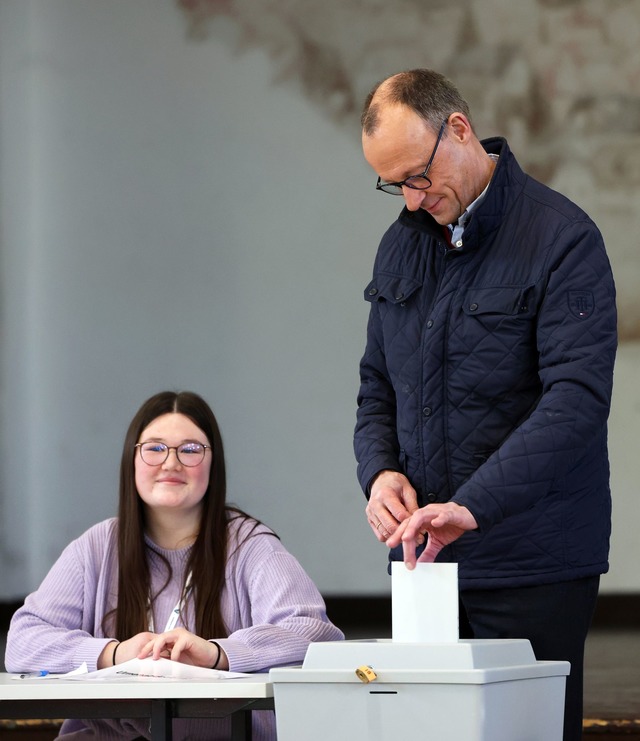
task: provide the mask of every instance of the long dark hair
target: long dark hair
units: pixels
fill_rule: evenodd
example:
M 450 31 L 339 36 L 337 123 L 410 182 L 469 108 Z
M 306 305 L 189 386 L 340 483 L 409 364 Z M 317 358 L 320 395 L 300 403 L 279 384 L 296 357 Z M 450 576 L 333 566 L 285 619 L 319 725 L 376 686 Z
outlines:
M 228 632 L 222 617 L 220 599 L 224 583 L 228 548 L 227 525 L 231 517 L 250 519 L 247 514 L 226 504 L 226 472 L 222 439 L 216 418 L 208 404 L 196 393 L 164 391 L 153 396 L 143 403 L 131 422 L 126 434 L 121 460 L 118 523 L 118 590 L 117 607 L 106 618 L 115 617 L 115 638 L 123 640 L 148 629 L 148 616 L 150 588 L 150 575 L 144 538 L 145 526 L 145 512 L 136 488 L 134 466 L 137 443 L 143 430 L 156 418 L 168 413 L 179 413 L 190 419 L 207 437 L 212 449 L 212 458 L 208 486 L 203 498 L 200 527 L 187 564 L 186 573 L 190 573 L 195 607 L 195 633 L 204 638 L 225 637 Z M 170 565 L 165 561 L 168 573 L 166 585 L 172 578 Z

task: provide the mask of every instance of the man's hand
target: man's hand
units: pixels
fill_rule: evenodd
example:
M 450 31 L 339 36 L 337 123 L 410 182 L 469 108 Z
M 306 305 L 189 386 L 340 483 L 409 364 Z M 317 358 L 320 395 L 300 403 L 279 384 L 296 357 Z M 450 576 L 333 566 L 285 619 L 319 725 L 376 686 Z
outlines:
M 442 548 L 459 538 L 466 531 L 477 529 L 477 523 L 474 517 L 467 508 L 452 502 L 437 504 L 430 504 L 414 512 L 410 518 L 404 520 L 391 536 L 385 541 L 390 548 L 403 544 L 404 562 L 408 569 L 414 569 L 416 562 L 433 562 Z M 416 560 L 416 549 L 424 540 L 425 535 L 429 535 L 427 545 L 420 557 Z
M 409 518 L 411 514 L 417 510 L 417 495 L 406 476 L 398 472 L 385 470 L 379 473 L 371 486 L 370 497 L 365 511 L 369 523 L 379 542 L 385 542 L 389 536 L 395 532 L 399 524 Z

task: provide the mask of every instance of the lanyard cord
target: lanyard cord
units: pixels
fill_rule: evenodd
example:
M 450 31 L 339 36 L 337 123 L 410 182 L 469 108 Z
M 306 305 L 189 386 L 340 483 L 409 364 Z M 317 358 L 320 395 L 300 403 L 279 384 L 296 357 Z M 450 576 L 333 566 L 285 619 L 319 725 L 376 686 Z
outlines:
M 191 572 L 189 572 L 184 587 L 182 595 L 180 599 L 171 612 L 168 619 L 163 632 L 169 631 L 175 628 L 180 618 L 191 591 Z M 155 632 L 153 614 L 151 606 L 151 601 L 149 600 L 148 616 L 149 614 L 148 629 L 151 633 Z

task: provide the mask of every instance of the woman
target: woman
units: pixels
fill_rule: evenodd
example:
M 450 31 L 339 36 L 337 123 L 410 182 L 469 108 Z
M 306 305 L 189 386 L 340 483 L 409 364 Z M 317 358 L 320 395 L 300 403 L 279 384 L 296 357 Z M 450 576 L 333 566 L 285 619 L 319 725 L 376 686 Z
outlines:
M 342 640 L 343 634 L 327 620 L 323 599 L 308 576 L 271 530 L 240 510 L 226 504 L 226 478 L 222 440 L 214 414 L 204 400 L 191 392 L 161 392 L 145 402 L 132 420 L 125 439 L 121 462 L 118 516 L 95 525 L 67 547 L 40 586 L 13 616 L 7 640 L 5 663 L 9 672 L 37 670 L 44 666 L 51 672 L 67 672 L 86 662 L 89 671 L 109 667 L 134 658 L 165 657 L 192 665 L 241 672 L 267 671 L 270 666 L 301 662 L 311 641 Z M 148 721 L 82 721 L 66 720 L 59 738 L 121 738 L 149 737 Z M 174 720 L 174 738 L 222 739 L 229 737 L 229 720 Z M 253 712 L 254 739 L 275 739 L 275 722 L 271 711 Z

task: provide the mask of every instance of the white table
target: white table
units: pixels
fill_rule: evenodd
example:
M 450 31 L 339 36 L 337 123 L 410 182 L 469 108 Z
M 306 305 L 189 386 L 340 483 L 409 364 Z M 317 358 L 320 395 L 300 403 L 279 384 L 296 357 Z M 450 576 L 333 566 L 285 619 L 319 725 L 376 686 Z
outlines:
M 231 715 L 232 727 L 231 741 L 249 741 L 251 737 L 251 710 L 274 709 L 272 685 L 268 681 L 268 674 L 256 674 L 249 677 L 219 680 L 197 679 L 158 679 L 148 680 L 110 679 L 85 681 L 64 679 L 12 679 L 10 674 L 0 673 L 0 719 L 83 718 L 151 718 L 152 741 L 172 741 L 172 718 L 222 718 Z

